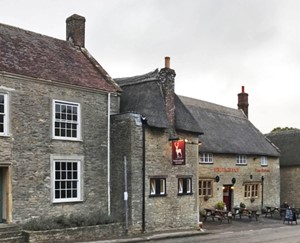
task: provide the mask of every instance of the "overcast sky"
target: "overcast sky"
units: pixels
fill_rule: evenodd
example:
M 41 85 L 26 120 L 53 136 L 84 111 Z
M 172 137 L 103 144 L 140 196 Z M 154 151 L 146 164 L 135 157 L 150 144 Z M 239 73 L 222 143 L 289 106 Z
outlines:
M 300 1 L 296 0 L 158 0 L 28 0 L 0 0 L 1 11 L 0 22 L 60 39 L 65 39 L 66 18 L 75 13 L 86 17 L 86 48 L 113 78 L 140 75 L 164 67 L 164 56 L 171 56 L 171 66 L 176 72 L 175 90 L 177 94 L 192 97 L 237 109 L 237 95 L 241 90 L 241 86 L 245 86 L 245 90 L 249 95 L 249 119 L 262 133 L 267 133 L 276 127 L 300 127 Z

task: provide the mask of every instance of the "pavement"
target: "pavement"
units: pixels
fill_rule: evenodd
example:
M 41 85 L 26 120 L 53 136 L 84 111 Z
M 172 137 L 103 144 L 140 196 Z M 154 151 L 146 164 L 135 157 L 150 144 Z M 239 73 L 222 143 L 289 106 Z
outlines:
M 247 218 L 235 219 L 234 218 L 230 224 L 226 221 L 221 223 L 217 220 L 213 221 L 208 219 L 205 223 L 204 221 L 202 230 L 197 229 L 178 231 L 179 230 L 161 232 L 147 233 L 135 236 L 126 236 L 122 238 L 115 239 L 111 239 L 89 242 L 90 243 L 127 243 L 153 241 L 166 239 L 186 237 L 207 234 L 215 234 L 227 232 L 235 232 L 246 231 L 265 228 L 270 228 L 279 227 L 284 225 L 283 220 L 279 216 L 271 217 L 260 216 L 257 221 L 254 219 L 250 220 Z M 294 223 L 290 225 L 296 225 L 295 221 Z

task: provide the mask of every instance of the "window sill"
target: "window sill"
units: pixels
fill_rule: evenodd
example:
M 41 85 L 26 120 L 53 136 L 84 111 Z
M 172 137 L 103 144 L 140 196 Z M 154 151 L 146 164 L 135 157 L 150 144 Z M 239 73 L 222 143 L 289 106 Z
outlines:
M 249 164 L 236 164 L 236 166 L 247 166 Z
M 193 193 L 178 193 L 177 196 L 189 196 L 193 195 Z
M 53 137 L 52 140 L 56 141 L 60 141 L 75 142 L 83 142 L 83 140 L 81 139 L 71 139 L 65 138 L 61 137 L 63 138 Z
M 166 194 L 157 194 L 153 195 L 149 195 L 149 197 L 165 197 L 168 195 Z

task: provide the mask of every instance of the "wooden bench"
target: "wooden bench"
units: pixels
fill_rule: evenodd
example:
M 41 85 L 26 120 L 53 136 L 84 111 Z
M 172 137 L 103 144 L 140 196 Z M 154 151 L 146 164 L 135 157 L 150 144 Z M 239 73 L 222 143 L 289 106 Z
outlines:
M 223 220 L 227 220 L 228 223 L 231 223 L 232 219 L 232 213 L 228 211 L 220 210 L 212 208 L 205 208 L 204 221 L 208 220 L 206 219 L 208 218 L 212 218 L 213 221 L 215 221 L 215 218 L 218 219 L 218 220 L 221 224 Z

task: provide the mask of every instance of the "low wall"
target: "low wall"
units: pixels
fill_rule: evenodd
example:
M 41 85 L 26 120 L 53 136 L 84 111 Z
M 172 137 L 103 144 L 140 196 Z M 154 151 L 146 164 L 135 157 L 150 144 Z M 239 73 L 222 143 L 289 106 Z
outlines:
M 42 243 L 57 242 L 55 243 L 64 242 L 71 242 L 94 241 L 104 239 L 121 236 L 125 235 L 125 230 L 122 224 L 117 223 L 111 224 L 92 226 L 71 228 L 50 230 L 44 231 L 24 231 L 26 242 L 31 243 Z

